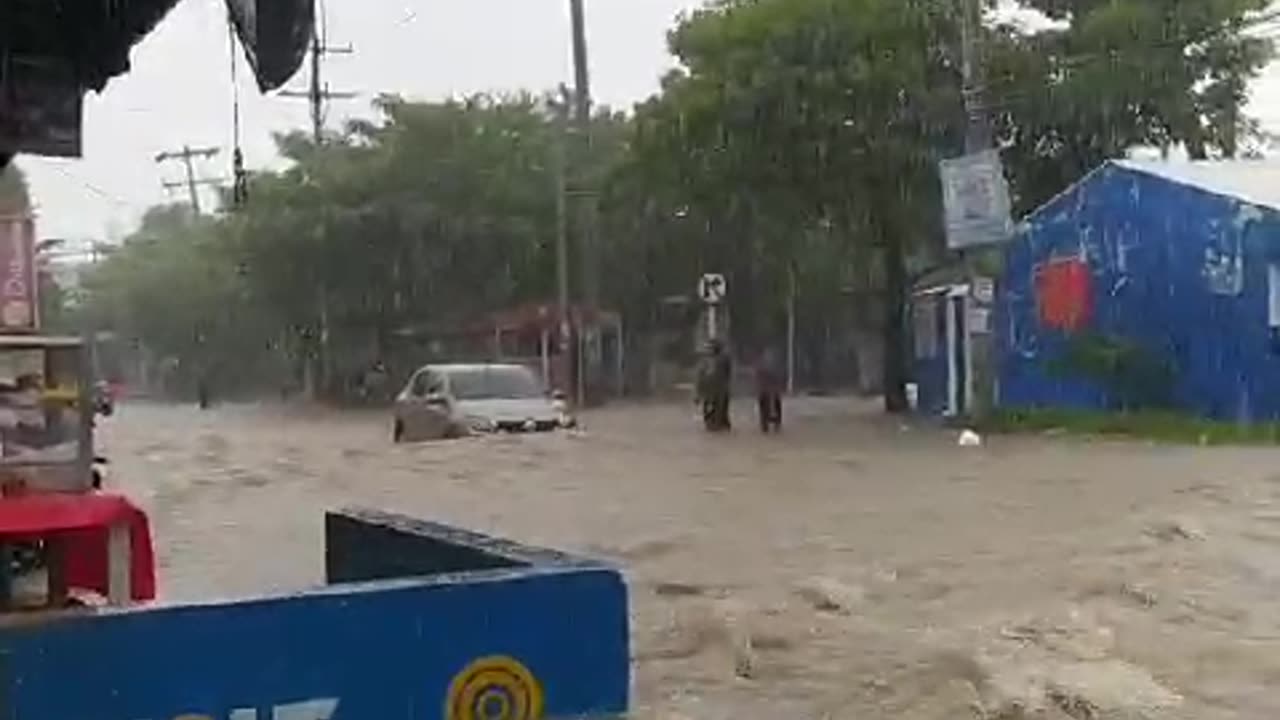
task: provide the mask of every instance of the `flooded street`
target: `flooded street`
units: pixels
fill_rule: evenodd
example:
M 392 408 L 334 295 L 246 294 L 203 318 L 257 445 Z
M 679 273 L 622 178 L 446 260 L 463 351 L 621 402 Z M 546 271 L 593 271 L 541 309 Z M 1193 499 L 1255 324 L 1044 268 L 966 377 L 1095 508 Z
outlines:
M 735 434 L 718 438 L 698 431 L 692 405 L 632 406 L 591 413 L 582 434 L 500 437 L 413 446 L 393 446 L 388 416 L 380 413 L 321 413 L 274 407 L 226 406 L 204 414 L 191 407 L 127 404 L 101 431 L 113 485 L 135 495 L 152 513 L 164 597 L 182 600 L 312 586 L 323 581 L 323 510 L 356 504 L 438 520 L 511 538 L 609 557 L 624 565 L 632 591 L 636 718 L 727 718 L 1260 718 L 1280 715 L 1280 611 L 1280 450 L 1175 448 L 1043 438 L 989 438 L 985 448 L 957 448 L 953 432 L 901 426 L 861 400 L 824 399 L 792 403 L 785 435 L 761 438 L 740 400 Z

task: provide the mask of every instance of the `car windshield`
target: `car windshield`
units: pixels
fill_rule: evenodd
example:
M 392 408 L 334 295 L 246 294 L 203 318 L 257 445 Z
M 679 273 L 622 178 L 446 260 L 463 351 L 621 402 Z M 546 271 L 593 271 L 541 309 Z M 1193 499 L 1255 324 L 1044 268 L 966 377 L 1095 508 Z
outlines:
M 540 397 L 543 393 L 542 388 L 535 375 L 525 368 L 511 367 L 484 367 L 450 371 L 449 376 L 450 388 L 454 397 L 459 400 L 502 399 L 519 399 Z

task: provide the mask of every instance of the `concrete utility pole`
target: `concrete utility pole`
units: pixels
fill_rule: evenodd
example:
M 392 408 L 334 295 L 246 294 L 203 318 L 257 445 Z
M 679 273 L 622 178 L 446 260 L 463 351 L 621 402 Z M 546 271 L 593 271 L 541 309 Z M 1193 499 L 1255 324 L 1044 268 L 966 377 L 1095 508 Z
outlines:
M 965 149 L 967 154 L 978 153 L 989 149 L 994 145 L 988 112 L 984 59 L 981 47 L 982 0 L 959 0 L 961 13 L 960 24 L 962 47 L 962 91 L 966 117 Z M 972 309 L 989 312 L 978 299 L 977 290 L 981 276 L 972 251 L 961 250 L 961 255 L 969 288 L 968 296 L 964 300 L 965 324 L 968 350 L 964 356 L 969 367 L 963 374 L 965 382 L 959 391 L 965 413 L 978 418 L 987 412 L 994 401 L 994 380 L 991 364 L 992 355 L 989 328 L 984 328 L 988 332 L 977 333 L 971 326 L 973 319 Z
M 165 151 L 156 155 L 155 160 L 158 163 L 175 160 L 181 160 L 184 166 L 186 175 L 186 182 L 167 182 L 163 183 L 167 190 L 185 186 L 188 190 L 190 202 L 193 212 L 198 217 L 201 213 L 201 209 L 198 190 L 198 185 L 216 185 L 222 183 L 220 179 L 209 178 L 197 179 L 192 160 L 196 157 L 209 158 L 218 154 L 221 149 L 212 147 L 194 149 L 186 145 L 179 151 Z
M 356 97 L 356 93 L 331 91 L 322 79 L 323 57 L 332 54 L 349 54 L 353 52 L 351 47 L 327 47 L 319 29 L 322 24 L 318 22 L 313 30 L 310 54 L 310 82 L 307 91 L 280 91 L 280 96 L 306 99 L 310 105 L 314 144 L 318 147 L 324 145 L 324 125 L 328 101 L 336 99 L 348 99 Z M 320 338 L 319 379 L 321 383 L 327 381 L 330 333 L 329 328 L 327 291 L 322 282 L 317 290 L 317 303 Z M 308 363 L 304 382 L 307 394 L 314 399 L 317 390 L 316 383 L 317 378 L 313 377 Z
M 354 51 L 350 46 L 342 47 L 326 47 L 318 29 L 313 32 L 310 54 L 310 81 L 308 89 L 304 91 L 288 90 L 279 93 L 282 97 L 299 98 L 309 100 L 314 141 L 318 145 L 323 144 L 324 123 L 328 101 L 336 99 L 349 99 L 357 97 L 356 93 L 349 92 L 331 91 L 322 78 L 323 56 L 334 54 L 350 54 Z
M 962 92 L 967 118 L 966 137 L 966 151 L 970 154 L 991 148 L 992 140 L 986 97 L 985 75 L 979 37 L 981 25 L 981 0 L 959 0 L 961 13 L 960 24 L 962 47 Z
M 556 132 L 554 158 L 556 189 L 556 272 L 558 315 L 558 332 L 557 337 L 561 370 L 558 378 L 563 382 L 568 382 L 572 364 L 568 360 L 571 347 L 571 321 L 569 275 L 567 179 L 567 154 L 566 141 L 568 117 L 572 104 L 572 95 L 566 86 L 560 85 L 560 99 L 552 103 Z
M 572 177 L 574 181 L 571 193 L 577 200 L 577 214 L 578 248 L 581 264 L 581 281 L 582 303 L 586 312 L 598 310 L 599 300 L 599 272 L 596 242 L 597 226 L 597 198 L 588 167 L 592 146 L 591 120 L 592 104 L 590 73 L 584 0 L 569 0 L 571 23 L 575 86 L 574 99 L 574 114 L 576 139 Z M 594 376 L 600 364 L 600 345 L 597 328 L 587 327 L 586 337 L 580 339 L 581 357 L 577 378 L 580 396 L 585 394 L 586 378 Z

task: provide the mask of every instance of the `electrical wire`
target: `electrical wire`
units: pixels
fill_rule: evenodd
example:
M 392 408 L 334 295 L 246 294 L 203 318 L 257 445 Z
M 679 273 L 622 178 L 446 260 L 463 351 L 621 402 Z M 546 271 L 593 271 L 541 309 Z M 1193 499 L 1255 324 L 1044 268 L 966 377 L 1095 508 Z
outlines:
M 137 207 L 137 203 L 133 203 L 125 200 L 107 191 L 92 183 L 74 175 L 64 167 L 58 164 L 52 163 L 46 163 L 41 166 L 51 168 L 67 179 L 80 185 L 94 194 L 119 206 L 133 208 Z

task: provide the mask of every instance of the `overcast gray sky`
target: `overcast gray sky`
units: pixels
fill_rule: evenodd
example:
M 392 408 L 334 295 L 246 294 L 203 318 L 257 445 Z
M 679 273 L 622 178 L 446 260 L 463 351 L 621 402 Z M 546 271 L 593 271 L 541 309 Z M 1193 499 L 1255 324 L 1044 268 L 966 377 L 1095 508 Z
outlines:
M 208 176 L 229 175 L 231 138 L 231 89 L 226 16 L 222 0 L 184 0 L 133 53 L 133 72 L 114 80 L 101 95 L 89 95 L 86 104 L 83 160 L 19 158 L 19 165 L 28 173 L 39 215 L 39 236 L 72 238 L 118 236 L 128 231 L 146 207 L 166 199 L 161 182 L 183 179 L 180 165 L 159 166 L 153 161 L 156 153 L 184 146 L 223 146 L 223 155 L 198 166 Z M 326 0 L 330 45 L 354 45 L 354 55 L 329 57 L 325 68 L 331 89 L 361 91 L 363 98 L 331 104 L 330 124 L 354 114 L 369 114 L 369 101 L 380 92 L 396 92 L 412 98 L 436 98 L 482 90 L 549 89 L 572 77 L 567 0 Z M 670 65 L 664 36 L 679 11 L 699 5 L 698 0 L 587 0 L 594 90 L 599 101 L 626 107 L 656 90 L 658 78 Z M 260 96 L 241 61 L 240 78 L 244 152 L 248 167 L 260 167 L 275 162 L 271 131 L 309 126 L 306 101 Z M 299 89 L 306 84 L 305 69 L 292 81 Z
M 85 106 L 85 158 L 76 160 L 21 158 L 19 163 L 28 173 L 38 208 L 40 237 L 118 238 L 130 229 L 145 208 L 166 198 L 161 182 L 183 179 L 179 165 L 157 166 L 154 155 L 184 146 L 223 146 L 223 155 L 198 165 L 206 176 L 227 176 L 230 166 L 232 92 L 224 0 L 183 0 L 155 32 L 133 51 L 133 72 L 113 81 L 102 95 L 90 95 Z M 326 0 L 330 45 L 354 45 L 354 55 L 330 57 L 325 68 L 332 89 L 364 92 L 363 98 L 331 104 L 330 124 L 356 114 L 369 115 L 369 100 L 385 91 L 416 98 L 436 98 L 481 90 L 548 89 L 571 77 L 567 0 Z M 698 0 L 587 0 L 594 90 L 598 100 L 623 107 L 654 92 L 659 76 L 673 64 L 665 50 L 665 33 L 678 13 L 701 4 Z M 277 163 L 270 132 L 309 124 L 305 101 L 259 96 L 243 61 L 239 63 L 244 151 L 249 168 Z M 1253 111 L 1272 131 L 1280 131 L 1280 68 L 1272 67 L 1256 86 Z M 301 71 L 292 84 L 302 88 L 306 73 Z

